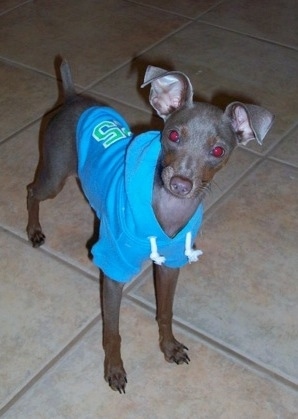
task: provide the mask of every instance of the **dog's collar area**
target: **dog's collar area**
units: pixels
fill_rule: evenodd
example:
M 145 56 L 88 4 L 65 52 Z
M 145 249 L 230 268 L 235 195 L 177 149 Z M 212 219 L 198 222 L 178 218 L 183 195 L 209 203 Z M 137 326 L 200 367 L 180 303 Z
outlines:
M 203 253 L 201 250 L 197 249 L 197 250 L 193 249 L 192 244 L 192 236 L 191 232 L 186 233 L 185 244 L 185 250 L 184 254 L 188 259 L 189 263 L 196 262 Z M 158 251 L 157 242 L 157 237 L 153 236 L 149 236 L 148 238 L 150 242 L 151 249 L 150 258 L 154 263 L 158 265 L 162 265 L 166 260 L 166 258 L 165 257 L 160 255 Z

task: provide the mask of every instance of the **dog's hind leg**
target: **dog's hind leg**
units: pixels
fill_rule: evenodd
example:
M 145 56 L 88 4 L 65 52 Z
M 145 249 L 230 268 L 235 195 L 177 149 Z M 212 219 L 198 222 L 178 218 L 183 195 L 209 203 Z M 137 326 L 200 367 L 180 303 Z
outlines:
M 27 186 L 27 202 L 28 218 L 27 231 L 28 237 L 34 247 L 39 247 L 45 242 L 45 235 L 43 234 L 39 220 L 39 206 L 40 202 L 50 198 L 54 198 L 62 189 L 67 177 L 71 175 L 76 175 L 77 171 L 77 158 L 75 142 L 75 133 L 73 127 L 63 129 L 63 121 L 67 116 L 66 112 L 61 112 L 49 122 L 47 129 L 43 138 L 40 159 L 36 172 L 34 181 Z
M 29 239 L 32 243 L 33 247 L 38 247 L 42 245 L 45 240 L 45 236 L 42 230 L 39 220 L 39 208 L 40 202 L 50 198 L 54 198 L 60 191 L 64 185 L 65 179 L 62 181 L 56 183 L 58 184 L 53 184 L 53 181 L 41 174 L 37 174 L 36 180 L 32 183 L 27 186 L 27 200 L 28 220 L 27 229 L 26 229 Z

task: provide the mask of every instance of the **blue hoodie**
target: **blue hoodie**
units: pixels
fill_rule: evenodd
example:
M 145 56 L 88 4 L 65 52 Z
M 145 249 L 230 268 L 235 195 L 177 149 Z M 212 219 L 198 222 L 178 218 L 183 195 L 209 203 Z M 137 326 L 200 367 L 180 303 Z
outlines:
M 92 247 L 93 261 L 108 277 L 119 282 L 127 282 L 141 271 L 144 262 L 151 258 L 155 263 L 174 268 L 180 267 L 191 261 L 196 261 L 202 252 L 193 250 L 194 241 L 202 221 L 203 209 L 201 204 L 188 223 L 175 237 L 171 238 L 164 232 L 156 218 L 152 206 L 152 198 L 155 170 L 161 149 L 160 131 L 150 131 L 134 137 L 123 117 L 110 107 L 92 107 L 84 112 L 80 117 L 77 128 L 78 173 L 81 184 L 86 197 L 100 220 L 99 241 Z

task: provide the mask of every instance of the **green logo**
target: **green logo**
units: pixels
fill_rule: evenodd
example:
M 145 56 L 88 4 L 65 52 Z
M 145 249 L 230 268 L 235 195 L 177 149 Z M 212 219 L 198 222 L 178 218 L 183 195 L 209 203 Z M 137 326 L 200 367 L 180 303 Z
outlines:
M 92 135 L 96 141 L 101 142 L 104 148 L 108 148 L 109 147 L 120 140 L 124 139 L 131 135 L 131 132 L 127 128 L 119 126 L 116 122 L 112 121 L 104 121 L 95 126 Z

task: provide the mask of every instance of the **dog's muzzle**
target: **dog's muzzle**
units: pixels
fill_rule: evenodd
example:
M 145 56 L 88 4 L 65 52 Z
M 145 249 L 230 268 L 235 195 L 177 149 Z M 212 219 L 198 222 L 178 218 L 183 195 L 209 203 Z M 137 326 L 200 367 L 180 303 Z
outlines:
M 193 187 L 193 185 L 192 181 L 188 179 L 181 176 L 173 176 L 170 180 L 170 189 L 173 194 L 183 197 L 187 196 L 191 191 Z

